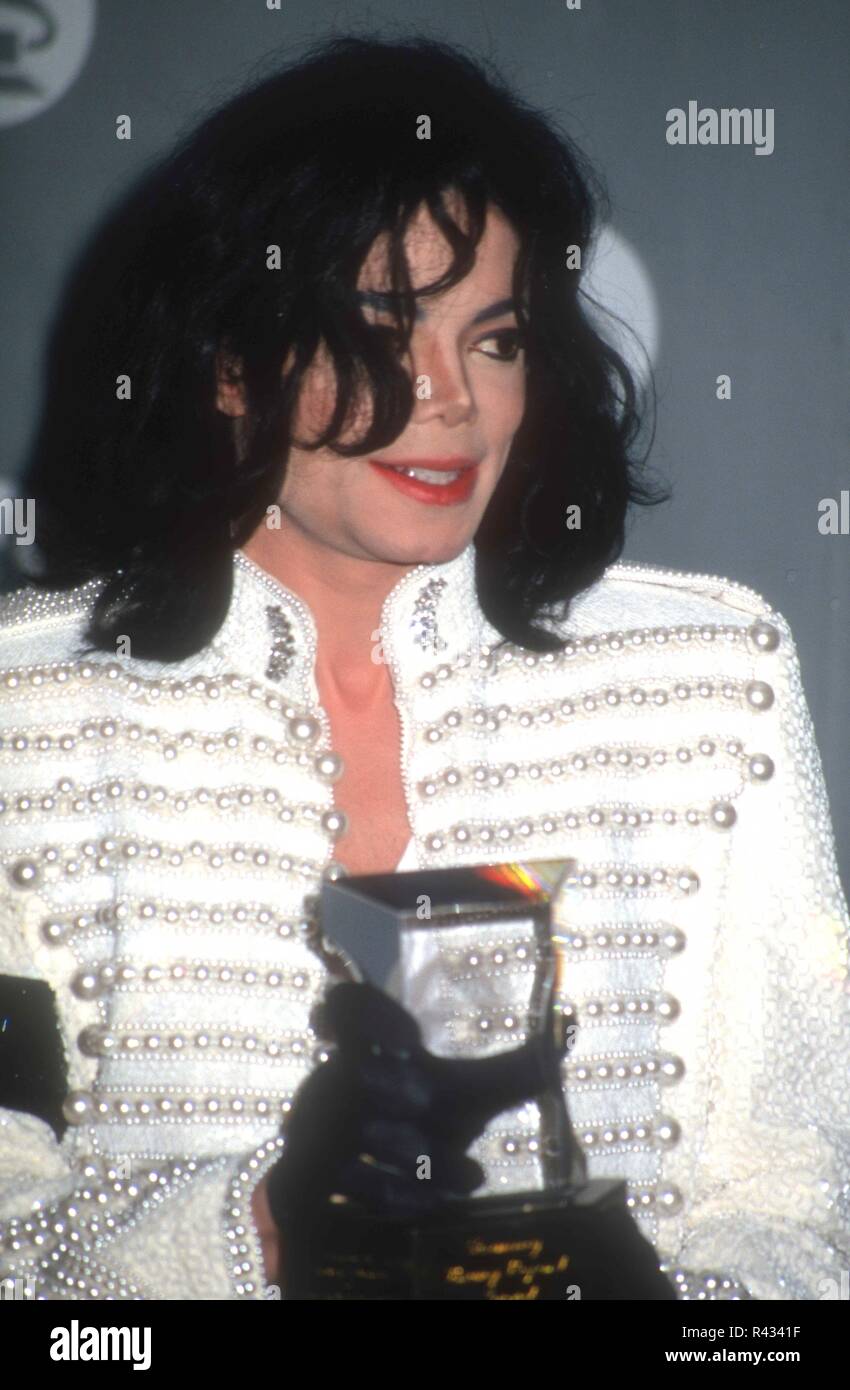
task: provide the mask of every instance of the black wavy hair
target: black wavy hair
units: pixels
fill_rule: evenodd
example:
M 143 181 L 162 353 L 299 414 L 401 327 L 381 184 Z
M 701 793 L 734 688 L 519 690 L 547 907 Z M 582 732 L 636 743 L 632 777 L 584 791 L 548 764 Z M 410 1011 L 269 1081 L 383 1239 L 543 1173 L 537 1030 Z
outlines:
M 49 344 L 45 409 L 25 474 L 26 491 L 36 502 L 39 586 L 63 589 L 104 576 L 87 631 L 88 650 L 115 650 L 118 634 L 131 634 L 133 656 L 170 662 L 194 654 L 211 640 L 226 616 L 231 596 L 233 549 L 244 544 L 280 496 L 301 380 L 321 340 L 331 352 L 338 382 L 336 412 L 315 447 L 330 447 L 343 458 L 387 447 L 404 429 L 414 404 L 411 380 L 387 334 L 367 323 L 355 294 L 359 270 L 377 235 L 386 231 L 398 332 L 408 342 L 417 296 L 453 286 L 470 271 L 490 201 L 505 214 L 521 240 L 512 287 L 527 353 L 527 405 L 502 475 L 475 537 L 477 589 L 482 610 L 504 637 L 534 651 L 562 645 L 544 621 L 595 580 L 622 550 L 628 506 L 666 500 L 637 477 L 644 402 L 624 361 L 591 324 L 577 271 L 564 268 L 569 245 L 586 253 L 606 200 L 600 183 L 568 137 L 511 91 L 489 62 L 419 35 L 400 41 L 342 36 L 316 43 L 300 59 L 255 83 L 209 115 L 138 181 L 100 227 L 74 268 Z M 413 293 L 403 250 L 405 228 L 424 203 L 446 238 L 454 259 L 442 279 Z M 216 407 L 217 361 L 239 361 L 247 410 L 243 438 Z M 349 408 L 366 390 L 373 405 L 368 432 L 342 445 Z M 464 199 L 466 234 L 447 212 L 444 195 L 452 189 Z M 581 506 L 580 530 L 564 525 L 568 504 Z M 281 246 L 282 268 L 268 269 L 267 247 Z M 417 120 L 430 116 L 431 139 L 416 139 Z M 119 400 L 116 380 L 127 375 L 132 396 Z

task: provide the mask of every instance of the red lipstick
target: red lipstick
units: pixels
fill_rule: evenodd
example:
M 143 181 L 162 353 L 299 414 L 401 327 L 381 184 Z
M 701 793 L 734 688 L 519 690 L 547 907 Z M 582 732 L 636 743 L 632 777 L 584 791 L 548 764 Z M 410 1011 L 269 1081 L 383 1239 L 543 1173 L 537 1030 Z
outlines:
M 371 467 L 397 489 L 414 499 L 431 505 L 446 506 L 464 502 L 473 494 L 479 461 L 466 457 L 447 458 L 417 458 L 387 462 L 375 459 L 368 460 Z M 450 473 L 458 475 L 445 483 L 438 482 L 425 476 L 415 476 L 430 473 Z

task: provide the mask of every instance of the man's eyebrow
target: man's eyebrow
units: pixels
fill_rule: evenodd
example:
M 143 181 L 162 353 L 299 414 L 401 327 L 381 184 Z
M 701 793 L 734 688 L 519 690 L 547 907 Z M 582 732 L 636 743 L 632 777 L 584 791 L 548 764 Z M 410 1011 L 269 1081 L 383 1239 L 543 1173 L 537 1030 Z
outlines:
M 472 323 L 476 324 L 486 320 L 500 316 L 508 312 L 515 312 L 515 301 L 511 296 L 495 302 L 478 312 L 473 318 Z
M 495 302 L 479 311 L 470 322 L 474 325 L 498 317 L 508 312 L 515 312 L 515 300 L 509 297 Z M 392 295 L 376 291 L 358 291 L 356 296 L 359 302 L 381 310 L 390 310 L 392 303 Z M 426 317 L 426 311 L 417 303 L 415 315 L 416 319 L 420 320 Z

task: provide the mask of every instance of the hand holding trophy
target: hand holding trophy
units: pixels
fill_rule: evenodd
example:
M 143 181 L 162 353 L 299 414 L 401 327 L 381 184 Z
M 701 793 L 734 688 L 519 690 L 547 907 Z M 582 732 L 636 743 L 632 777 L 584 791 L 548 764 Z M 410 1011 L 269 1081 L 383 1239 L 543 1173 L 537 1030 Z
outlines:
M 285 1240 L 286 1299 L 673 1299 L 673 1290 L 625 1206 L 625 1183 L 612 1179 L 587 1182 L 584 1156 L 572 1133 L 559 1072 L 573 1021 L 558 997 L 558 955 L 552 939 L 550 903 L 572 860 L 345 878 L 325 886 L 320 910 L 325 949 L 342 951 L 350 976 L 363 974 L 358 962 L 368 961 L 370 975 L 418 1002 L 417 1016 L 371 982 L 333 985 L 314 1018 L 315 1031 L 331 1045 L 331 1056 L 302 1083 L 284 1129 L 287 1147 L 268 1179 L 268 1201 Z M 525 1038 L 518 1047 L 475 1055 L 439 1055 L 424 1044 L 423 1028 L 456 1054 L 460 1048 L 446 1031 L 445 981 L 440 962 L 467 950 L 472 936 L 479 943 L 493 938 L 527 954 L 529 991 L 523 1003 Z M 531 1100 L 540 1110 L 542 1189 L 473 1197 L 486 1178 L 482 1166 L 466 1152 L 497 1115 Z

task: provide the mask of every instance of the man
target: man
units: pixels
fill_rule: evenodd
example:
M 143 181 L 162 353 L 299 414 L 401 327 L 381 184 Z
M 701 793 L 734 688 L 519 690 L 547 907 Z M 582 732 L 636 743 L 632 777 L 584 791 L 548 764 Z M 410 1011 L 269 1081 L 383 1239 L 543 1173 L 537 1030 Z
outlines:
M 848 1125 L 847 925 L 819 761 L 788 624 L 758 595 L 729 580 L 617 564 L 628 502 L 648 499 L 635 473 L 636 399 L 627 370 L 584 319 L 578 283 L 563 267 L 563 246 L 588 243 L 593 203 L 571 146 L 466 59 L 435 44 L 386 45 L 340 40 L 214 114 L 121 212 L 110 256 L 94 255 L 54 361 L 57 392 L 33 465 L 44 593 L 23 590 L 5 603 L 0 639 L 4 738 L 3 971 L 53 986 L 68 1069 L 61 1145 L 43 1119 L 8 1108 L 0 1217 L 9 1273 L 35 1273 L 49 1297 L 257 1298 L 281 1272 L 275 1193 L 299 1200 L 280 1126 L 328 1053 L 312 1018 L 332 976 L 308 910 L 324 874 L 575 856 L 580 870 L 554 909 L 580 1035 L 562 1068 L 565 1090 L 591 1174 L 627 1177 L 632 1208 L 685 1297 L 811 1297 L 848 1255 L 842 1188 Z M 506 1051 L 516 1040 L 528 962 L 484 938 L 464 958 L 428 957 L 408 986 L 410 1010 L 437 993 L 425 1040 L 434 1053 Z M 540 1185 L 539 1116 L 533 1097 L 495 1117 L 469 1151 L 447 1144 L 445 1191 L 517 1191 Z M 385 1108 L 360 1119 L 385 1126 L 364 1160 L 357 1135 L 342 1139 L 326 1182 L 341 1194 L 410 1202 L 419 1136 Z M 413 143 L 426 92 L 433 103 L 432 141 Z M 105 390 L 126 373 L 130 399 Z

